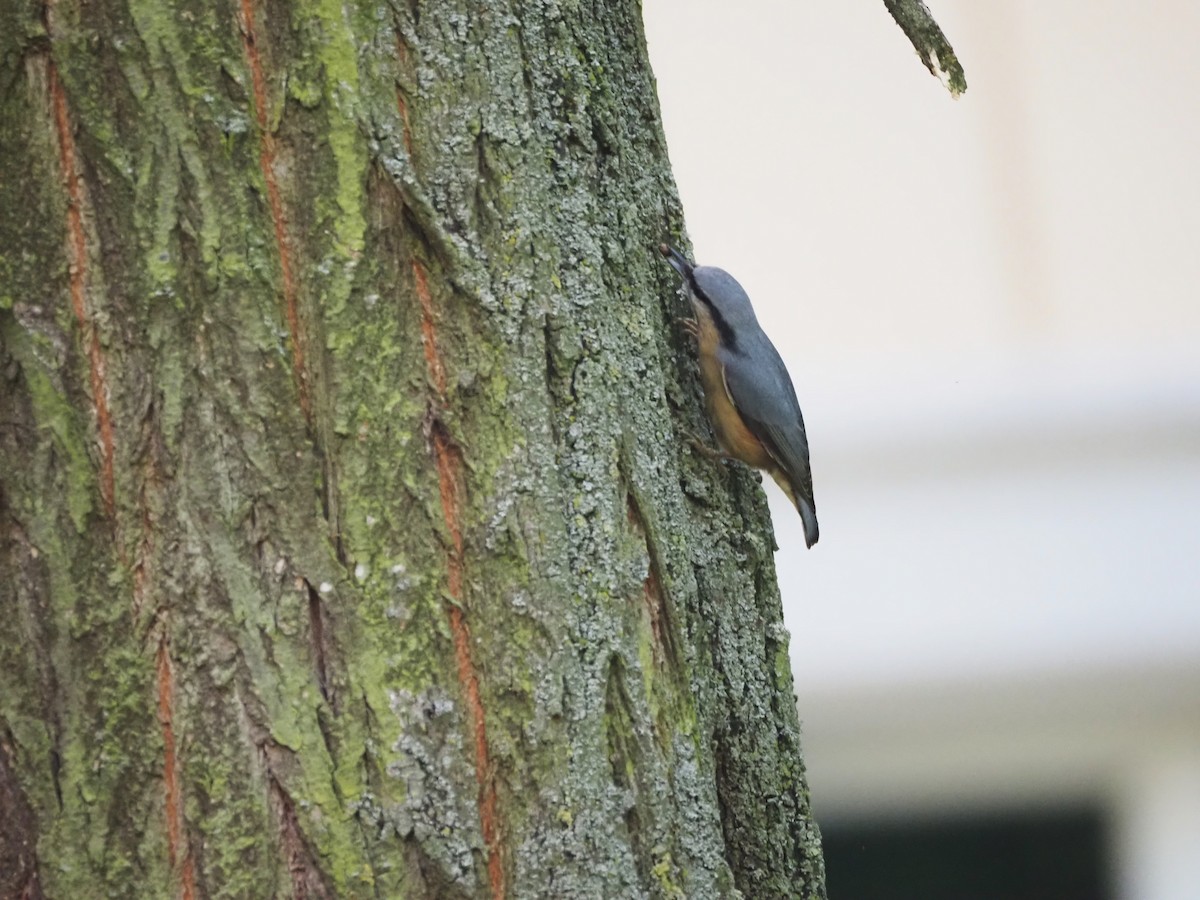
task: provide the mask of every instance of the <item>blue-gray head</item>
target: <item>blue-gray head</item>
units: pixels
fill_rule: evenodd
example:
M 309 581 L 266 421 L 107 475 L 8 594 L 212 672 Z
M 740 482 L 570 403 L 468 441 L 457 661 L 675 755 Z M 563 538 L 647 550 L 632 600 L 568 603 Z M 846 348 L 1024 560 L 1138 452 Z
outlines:
M 702 304 L 714 312 L 714 317 L 736 331 L 740 328 L 753 325 L 757 328 L 757 320 L 748 295 L 734 277 L 720 268 L 694 265 L 676 249 L 664 243 L 659 248 L 660 252 L 681 276 L 692 304 Z

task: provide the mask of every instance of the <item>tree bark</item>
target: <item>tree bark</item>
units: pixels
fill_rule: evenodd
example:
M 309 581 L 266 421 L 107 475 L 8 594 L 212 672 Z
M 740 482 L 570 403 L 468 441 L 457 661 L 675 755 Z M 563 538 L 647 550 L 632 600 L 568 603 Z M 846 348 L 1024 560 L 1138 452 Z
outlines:
M 692 349 L 670 320 L 681 311 L 673 273 L 655 257 L 657 242 L 682 230 L 637 3 L 200 0 L 107 2 L 0 0 L 0 803 L 0 897 L 692 898 L 825 896 L 818 834 L 810 814 L 766 505 L 755 474 L 693 455 L 680 435 L 705 428 Z

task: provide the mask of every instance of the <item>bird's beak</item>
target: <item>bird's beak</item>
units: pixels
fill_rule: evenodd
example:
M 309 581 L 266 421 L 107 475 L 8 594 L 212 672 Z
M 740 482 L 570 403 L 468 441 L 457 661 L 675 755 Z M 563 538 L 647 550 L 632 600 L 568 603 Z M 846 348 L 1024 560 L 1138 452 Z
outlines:
M 688 280 L 694 265 L 680 252 L 666 243 L 659 244 L 659 251 L 666 259 L 669 263 L 685 281 Z

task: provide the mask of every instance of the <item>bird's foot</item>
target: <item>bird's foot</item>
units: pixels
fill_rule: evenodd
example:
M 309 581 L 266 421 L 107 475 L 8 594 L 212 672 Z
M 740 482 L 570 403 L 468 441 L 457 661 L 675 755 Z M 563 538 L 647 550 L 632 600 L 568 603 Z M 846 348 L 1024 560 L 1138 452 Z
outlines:
M 720 450 L 709 447 L 699 436 L 689 431 L 684 433 L 687 438 L 690 445 L 698 454 L 712 461 L 720 461 L 733 460 L 735 458 Z
M 673 321 L 683 329 L 688 334 L 695 338 L 699 338 L 699 326 L 697 321 L 692 318 L 680 317 L 676 317 Z

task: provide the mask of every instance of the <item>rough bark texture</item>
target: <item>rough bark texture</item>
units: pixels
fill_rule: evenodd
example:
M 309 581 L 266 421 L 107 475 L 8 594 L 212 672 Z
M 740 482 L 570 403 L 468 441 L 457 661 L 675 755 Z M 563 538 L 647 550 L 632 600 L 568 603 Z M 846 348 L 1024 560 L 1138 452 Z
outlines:
M 653 248 L 681 225 L 636 3 L 272 0 L 0 1 L 0 896 L 29 897 L 671 898 L 824 896 L 819 840 L 809 810 L 765 501 L 754 474 L 693 456 L 679 435 L 704 428 L 691 349 L 670 320 L 681 311 L 673 277 Z
M 884 0 L 885 6 L 912 44 L 923 64 L 929 72 L 939 78 L 955 98 L 961 96 L 967 88 L 965 73 L 952 47 L 927 7 L 922 0 Z

